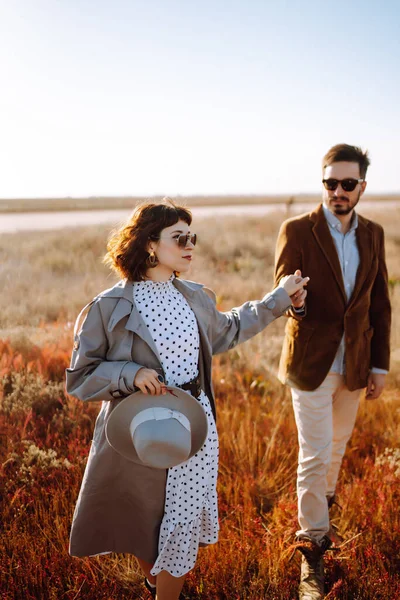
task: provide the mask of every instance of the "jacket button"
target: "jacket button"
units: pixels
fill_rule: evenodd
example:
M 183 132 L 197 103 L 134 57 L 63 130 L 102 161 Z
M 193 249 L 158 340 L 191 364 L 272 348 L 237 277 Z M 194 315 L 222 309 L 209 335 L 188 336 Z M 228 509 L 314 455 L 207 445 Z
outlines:
M 276 306 L 276 302 L 272 299 L 268 301 L 266 305 L 268 309 L 272 309 L 271 310 Z

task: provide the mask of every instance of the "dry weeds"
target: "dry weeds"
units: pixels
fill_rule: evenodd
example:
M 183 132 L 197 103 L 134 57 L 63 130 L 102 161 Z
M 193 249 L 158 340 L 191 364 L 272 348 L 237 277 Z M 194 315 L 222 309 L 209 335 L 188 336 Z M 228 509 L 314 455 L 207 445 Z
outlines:
M 68 554 L 68 532 L 87 454 L 98 406 L 80 403 L 64 394 L 63 371 L 69 360 L 73 320 L 80 308 L 100 290 L 113 284 L 114 280 L 100 263 L 108 230 L 95 228 L 0 238 L 1 284 L 0 386 L 0 501 L 0 593 L 3 600 L 146 598 L 134 560 L 128 556 L 114 556 L 90 559 L 71 559 Z M 278 383 L 275 376 L 284 320 L 280 319 L 254 340 L 215 360 L 214 379 L 218 404 L 221 462 L 219 485 L 221 530 L 220 543 L 201 552 L 198 564 L 188 578 L 183 595 L 186 599 L 294 600 L 299 569 L 296 559 L 289 561 L 289 547 L 297 527 L 295 485 L 297 445 L 295 426 L 287 390 Z M 399 212 L 376 216 L 385 227 L 394 316 L 393 347 L 394 361 L 389 384 L 382 401 L 362 402 L 354 433 L 346 453 L 338 491 L 343 509 L 335 517 L 347 541 L 342 550 L 327 560 L 327 582 L 330 600 L 394 600 L 400 596 L 400 481 L 399 441 L 400 437 L 400 323 Z M 219 307 L 227 308 L 251 298 L 259 297 L 271 288 L 273 251 L 280 217 L 259 220 L 208 220 L 193 224 L 201 239 L 192 277 L 217 290 Z

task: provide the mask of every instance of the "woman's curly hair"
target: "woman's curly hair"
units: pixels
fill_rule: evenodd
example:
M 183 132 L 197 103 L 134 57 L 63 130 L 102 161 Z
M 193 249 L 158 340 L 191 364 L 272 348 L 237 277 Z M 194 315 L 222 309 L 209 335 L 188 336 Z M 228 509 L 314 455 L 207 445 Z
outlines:
M 147 248 L 150 240 L 158 239 L 162 230 L 175 224 L 181 219 L 189 225 L 192 221 L 192 214 L 188 209 L 177 205 L 170 199 L 164 198 L 162 203 L 145 202 L 139 205 L 125 224 L 118 230 L 112 232 L 107 245 L 107 252 L 104 258 L 104 263 L 110 266 L 120 277 L 135 281 L 143 281 L 149 266 L 145 263 L 149 255 Z

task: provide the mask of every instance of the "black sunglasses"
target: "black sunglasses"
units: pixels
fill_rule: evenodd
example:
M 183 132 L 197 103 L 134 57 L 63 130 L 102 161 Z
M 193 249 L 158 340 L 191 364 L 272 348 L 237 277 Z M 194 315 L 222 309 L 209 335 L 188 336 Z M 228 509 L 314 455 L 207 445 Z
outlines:
M 332 191 L 336 190 L 339 184 L 341 184 L 342 189 L 347 192 L 355 191 L 354 190 L 359 182 L 360 183 L 364 181 L 364 179 L 347 178 L 340 180 L 332 178 L 324 179 L 323 178 L 322 182 L 324 186 L 327 190 Z

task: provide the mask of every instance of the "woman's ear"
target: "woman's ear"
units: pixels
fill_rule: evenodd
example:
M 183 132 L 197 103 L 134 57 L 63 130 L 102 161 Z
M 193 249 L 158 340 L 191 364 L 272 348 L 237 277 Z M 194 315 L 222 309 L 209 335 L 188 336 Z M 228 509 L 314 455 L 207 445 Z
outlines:
M 149 254 L 153 252 L 155 252 L 157 246 L 157 242 L 150 239 L 147 245 L 146 250 Z

